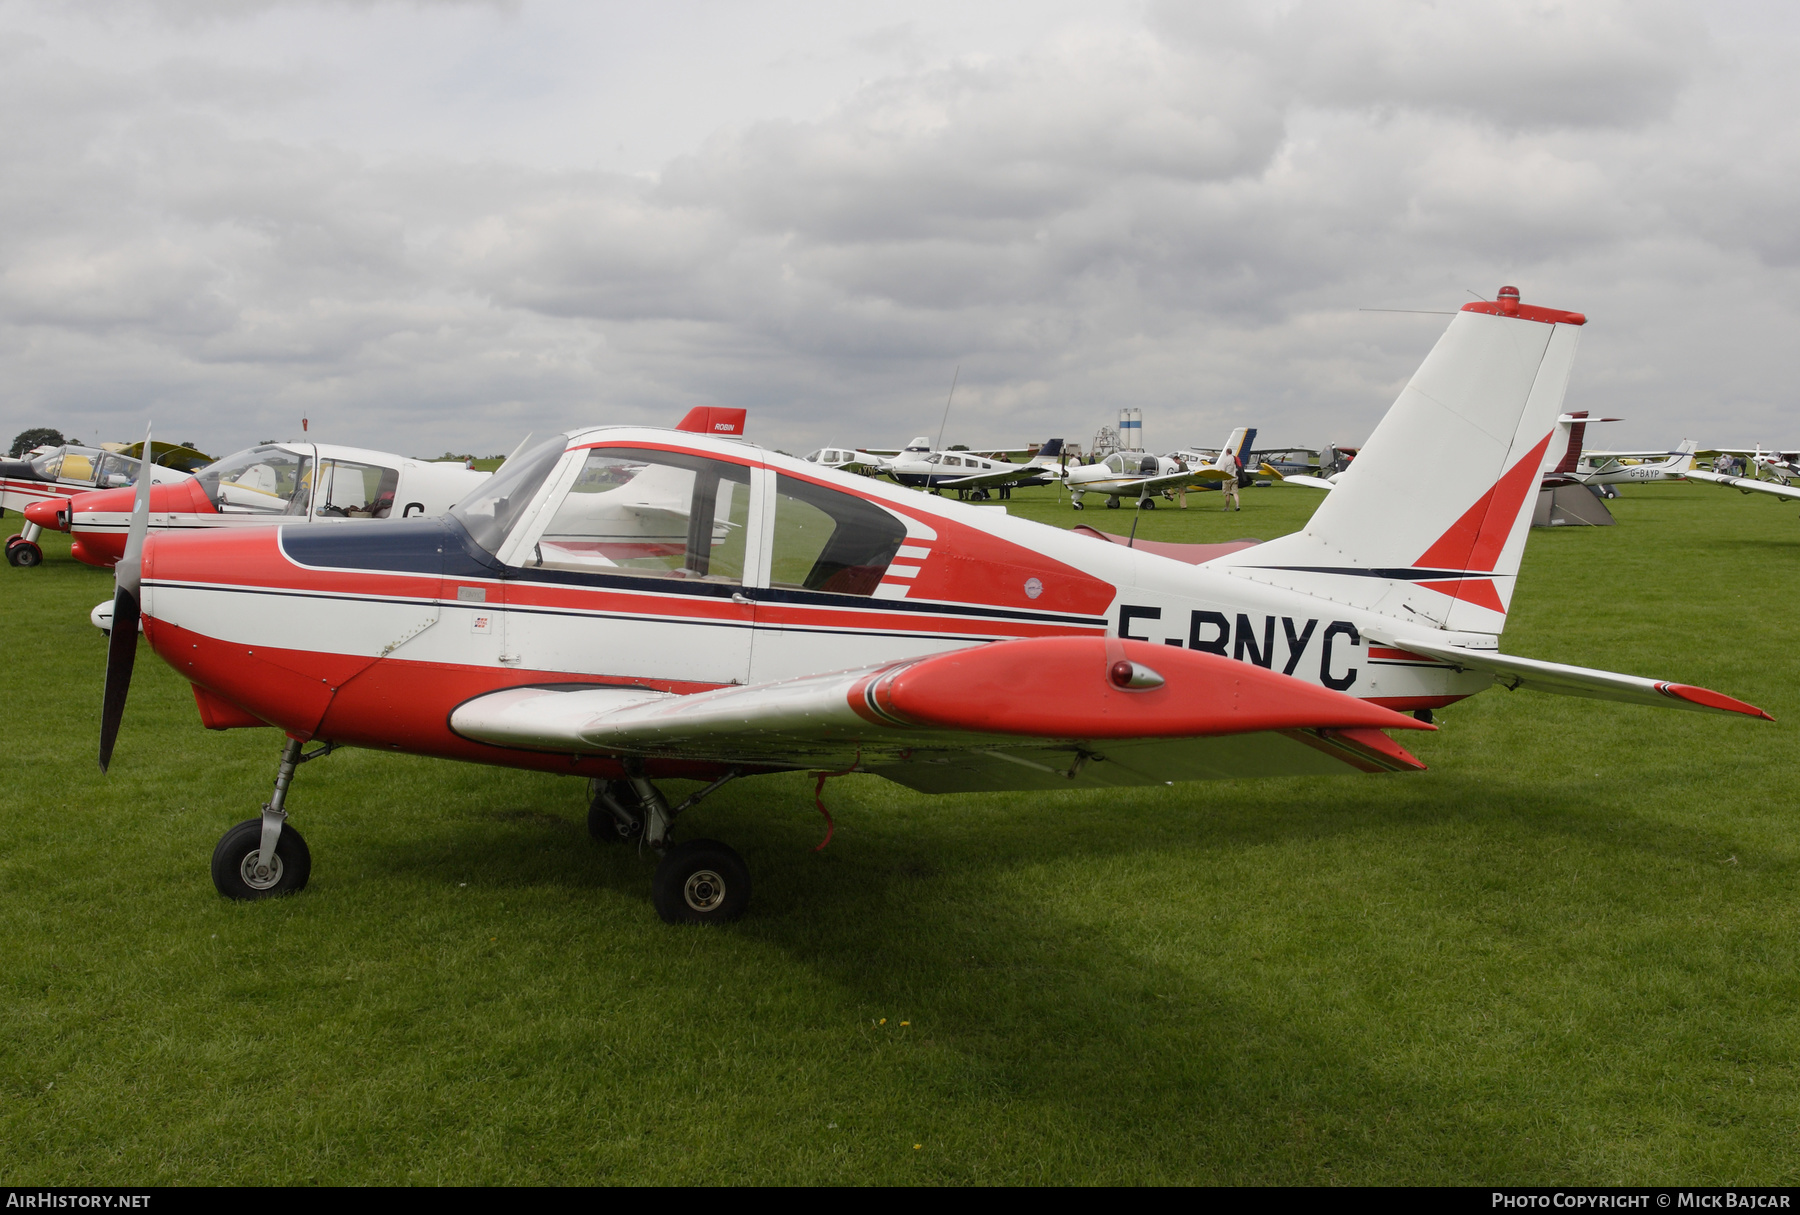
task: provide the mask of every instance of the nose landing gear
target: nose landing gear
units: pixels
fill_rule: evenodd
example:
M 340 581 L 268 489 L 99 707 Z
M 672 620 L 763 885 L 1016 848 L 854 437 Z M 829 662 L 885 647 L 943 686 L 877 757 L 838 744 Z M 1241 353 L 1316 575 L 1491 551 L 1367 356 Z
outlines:
M 285 799 L 297 766 L 335 751 L 339 744 L 327 742 L 314 751 L 302 754 L 302 740 L 291 738 L 285 743 L 270 803 L 263 805 L 261 817 L 239 823 L 224 834 L 212 854 L 211 871 L 216 889 L 224 897 L 248 901 L 297 892 L 305 887 L 310 876 L 311 852 L 298 830 L 286 825 Z

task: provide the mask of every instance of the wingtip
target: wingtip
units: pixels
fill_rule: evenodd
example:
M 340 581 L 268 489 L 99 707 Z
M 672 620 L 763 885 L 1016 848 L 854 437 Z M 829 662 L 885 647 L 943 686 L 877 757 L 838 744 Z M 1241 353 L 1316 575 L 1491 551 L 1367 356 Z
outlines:
M 1706 708 L 1717 711 L 1734 713 L 1774 722 L 1773 716 L 1756 706 L 1712 690 L 1696 686 L 1673 683 L 1660 683 L 1656 686 L 1664 695 Z

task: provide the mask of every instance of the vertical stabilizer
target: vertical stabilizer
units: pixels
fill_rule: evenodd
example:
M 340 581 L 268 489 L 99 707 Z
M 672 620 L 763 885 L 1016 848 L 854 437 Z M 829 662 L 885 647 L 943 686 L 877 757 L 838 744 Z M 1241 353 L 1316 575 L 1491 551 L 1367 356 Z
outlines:
M 1213 568 L 1228 567 L 1235 574 L 1442 629 L 1498 634 L 1503 629 L 1541 477 L 1547 465 L 1579 336 L 1580 314 L 1522 305 L 1509 287 L 1497 301 L 1468 304 L 1455 318 L 1303 531 L 1221 559 Z

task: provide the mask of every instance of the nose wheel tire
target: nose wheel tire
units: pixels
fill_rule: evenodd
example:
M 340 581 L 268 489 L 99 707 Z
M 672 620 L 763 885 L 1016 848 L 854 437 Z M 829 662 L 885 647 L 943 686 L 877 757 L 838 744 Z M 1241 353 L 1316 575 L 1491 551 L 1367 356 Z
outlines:
M 1106 503 L 1106 509 L 1120 509 L 1120 504 L 1117 497 L 1109 497 Z
M 652 882 L 653 902 L 660 917 L 667 923 L 718 923 L 739 919 L 747 910 L 751 892 L 750 874 L 742 858 L 729 846 L 714 840 L 693 840 L 669 848 L 663 856 Z
M 5 551 L 6 558 L 9 564 L 15 567 L 28 568 L 40 565 L 43 559 L 42 550 L 37 543 L 25 540 L 21 537 L 16 536 L 8 540 Z
M 274 864 L 263 868 L 260 855 L 262 820 L 258 817 L 238 824 L 225 833 L 215 849 L 211 864 L 212 877 L 219 893 L 228 898 L 247 901 L 294 893 L 304 888 L 310 875 L 311 854 L 301 834 L 290 824 L 284 824 L 275 851 Z

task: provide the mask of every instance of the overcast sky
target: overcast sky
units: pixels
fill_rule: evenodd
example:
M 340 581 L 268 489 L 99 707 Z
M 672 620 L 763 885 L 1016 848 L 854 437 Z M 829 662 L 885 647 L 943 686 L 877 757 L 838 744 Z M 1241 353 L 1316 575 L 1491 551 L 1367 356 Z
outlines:
M 946 440 L 979 446 L 1091 435 L 1124 405 L 1142 408 L 1149 447 L 1214 444 L 1236 423 L 1296 445 L 1365 438 L 1448 318 L 1363 308 L 1448 310 L 1510 282 L 1527 300 L 1590 315 L 1568 405 L 1626 416 L 1590 443 L 1800 444 L 1791 396 L 1800 367 L 1800 24 L 1778 5 L 1511 2 L 1073 3 L 535 2 L 0 2 L 0 438 L 43 423 L 91 441 L 140 435 L 145 424 L 220 454 L 312 423 L 314 437 L 420 454 L 507 451 L 527 432 L 613 422 L 669 423 L 697 403 L 748 406 L 753 438 L 802 453 L 829 441 L 888 446 L 938 429 L 953 372 L 962 368 Z

